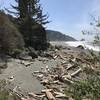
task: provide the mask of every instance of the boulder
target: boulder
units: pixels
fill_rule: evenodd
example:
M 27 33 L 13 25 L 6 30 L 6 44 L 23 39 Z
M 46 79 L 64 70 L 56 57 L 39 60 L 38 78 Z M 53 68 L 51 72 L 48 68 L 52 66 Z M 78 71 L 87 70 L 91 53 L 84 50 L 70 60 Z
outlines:
M 83 49 L 85 48 L 81 45 L 80 45 L 78 46 L 77 47 L 77 48 L 82 49 Z

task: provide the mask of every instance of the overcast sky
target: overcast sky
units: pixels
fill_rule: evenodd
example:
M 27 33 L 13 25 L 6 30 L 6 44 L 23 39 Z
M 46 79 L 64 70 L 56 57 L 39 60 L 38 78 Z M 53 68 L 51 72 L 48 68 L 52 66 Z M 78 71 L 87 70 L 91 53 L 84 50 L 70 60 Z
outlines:
M 65 34 L 72 36 L 77 39 L 79 39 L 83 38 L 82 33 L 81 35 L 81 31 L 85 29 L 89 29 L 91 28 L 90 25 L 89 25 L 92 20 L 91 14 L 92 15 L 96 17 L 100 16 L 100 0 L 40 0 L 45 13 L 47 13 L 48 12 L 50 17 L 49 18 L 50 21 L 53 21 L 47 25 L 46 25 L 48 29 L 51 29 L 59 31 L 64 33 Z M 1 7 L 6 7 L 10 8 L 9 4 L 11 3 L 14 4 L 14 0 L 0 0 Z

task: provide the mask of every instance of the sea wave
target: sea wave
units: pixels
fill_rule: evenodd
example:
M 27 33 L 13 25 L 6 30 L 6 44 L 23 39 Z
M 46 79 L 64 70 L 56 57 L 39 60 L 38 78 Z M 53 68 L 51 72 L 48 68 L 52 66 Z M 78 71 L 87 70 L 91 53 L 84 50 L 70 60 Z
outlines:
M 91 43 L 84 41 L 69 41 L 64 43 L 68 44 L 67 45 L 71 46 L 76 47 L 80 45 L 81 45 L 86 49 L 97 51 L 100 51 L 100 47 L 98 46 L 96 46 Z

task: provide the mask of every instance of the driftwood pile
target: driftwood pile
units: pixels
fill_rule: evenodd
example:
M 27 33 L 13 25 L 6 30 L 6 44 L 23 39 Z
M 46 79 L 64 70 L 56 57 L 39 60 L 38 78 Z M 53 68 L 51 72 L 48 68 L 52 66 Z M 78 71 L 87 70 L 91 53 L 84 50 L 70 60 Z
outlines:
M 77 57 L 79 56 L 74 56 L 70 54 L 66 54 L 68 53 L 63 51 L 57 51 L 57 50 L 53 53 L 51 53 L 52 56 L 55 61 L 56 61 L 57 65 L 55 67 L 51 68 L 49 68 L 49 65 L 46 65 L 45 68 L 42 68 L 42 66 L 40 71 L 34 71 L 33 76 L 37 77 L 46 88 L 47 89 L 40 91 L 45 94 L 43 95 L 46 96 L 48 100 L 64 100 L 65 97 L 65 100 L 74 100 L 71 97 L 67 96 L 66 95 L 64 91 L 66 87 L 70 84 L 73 84 L 75 80 L 76 81 L 86 78 L 84 76 L 83 67 L 82 65 L 86 63 L 87 65 L 87 62 L 80 58 Z
M 65 51 L 60 50 L 56 50 L 48 53 L 48 58 L 42 58 L 38 60 L 41 61 L 47 65 L 44 67 L 41 66 L 41 70 L 34 71 L 32 74 L 34 78 L 35 76 L 39 81 L 40 79 L 41 85 L 42 83 L 45 87 L 45 89 L 40 91 L 42 92 L 38 94 L 32 93 L 28 93 L 28 95 L 27 96 L 23 96 L 19 97 L 22 99 L 20 100 L 73 100 L 72 97 L 66 95 L 64 91 L 65 91 L 65 90 L 69 84 L 73 84 L 74 82 L 75 81 L 82 80 L 86 78 L 86 74 L 85 74 L 83 69 L 87 66 L 91 64 L 90 63 L 84 59 L 80 58 L 76 52 L 74 56 L 74 52 L 68 53 Z M 56 66 L 55 66 L 51 68 L 49 66 L 48 61 L 52 59 L 56 62 Z M 32 63 L 22 61 L 21 63 L 25 65 L 26 67 L 30 66 L 33 62 L 30 62 Z M 19 94 L 18 95 L 20 96 Z

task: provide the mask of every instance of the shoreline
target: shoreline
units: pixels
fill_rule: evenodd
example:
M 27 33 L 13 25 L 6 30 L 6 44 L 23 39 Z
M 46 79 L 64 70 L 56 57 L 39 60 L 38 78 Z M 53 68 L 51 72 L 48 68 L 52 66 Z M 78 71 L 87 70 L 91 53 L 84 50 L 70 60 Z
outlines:
M 94 46 L 92 43 L 83 41 L 60 41 L 62 42 L 56 41 L 51 41 L 50 43 L 54 45 L 60 45 L 65 46 L 76 47 L 80 46 L 80 45 L 84 47 L 84 49 L 90 49 L 88 50 L 98 51 L 96 52 L 100 51 L 100 47 L 98 46 Z

